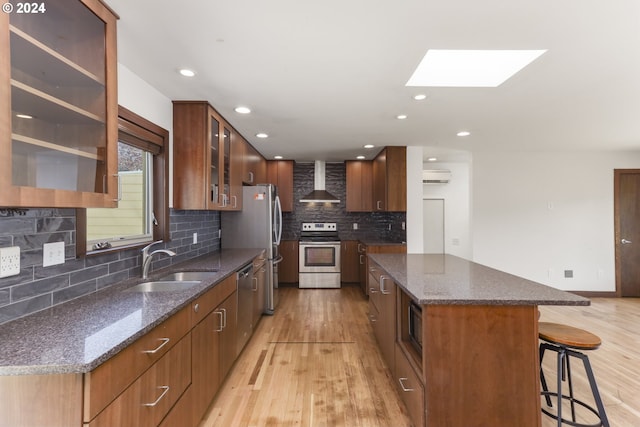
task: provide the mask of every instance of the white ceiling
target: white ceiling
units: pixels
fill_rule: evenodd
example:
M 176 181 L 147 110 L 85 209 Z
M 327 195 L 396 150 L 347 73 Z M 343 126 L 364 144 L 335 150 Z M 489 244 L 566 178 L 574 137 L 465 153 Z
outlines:
M 640 150 L 640 1 L 636 0 L 322 0 L 105 0 L 121 16 L 118 25 L 118 61 L 172 99 L 206 99 L 267 158 L 279 155 L 300 161 L 317 160 L 338 161 L 364 154 L 371 159 L 375 152 L 362 148 L 364 144 L 425 146 L 425 158 L 435 154 L 443 160 L 477 150 Z M 428 49 L 549 49 L 546 53 L 498 88 L 409 88 L 404 85 Z M 189 80 L 176 73 L 181 66 L 194 69 L 198 74 Z M 240 104 L 252 108 L 251 115 L 239 115 L 232 110 Z M 427 101 L 413 101 L 415 93 L 427 93 Z M 266 141 L 254 137 L 260 131 L 271 135 Z M 455 136 L 462 129 L 473 133 L 467 138 Z M 407 120 L 396 120 L 397 114 L 408 114 Z

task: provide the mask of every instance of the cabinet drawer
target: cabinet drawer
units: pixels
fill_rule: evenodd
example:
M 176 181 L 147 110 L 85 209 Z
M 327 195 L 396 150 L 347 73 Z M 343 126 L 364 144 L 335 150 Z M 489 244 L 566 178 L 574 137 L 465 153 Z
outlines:
M 112 403 L 93 420 L 89 423 L 88 427 L 108 427 L 129 425 L 139 427 L 157 427 L 191 382 L 191 337 L 189 333 L 155 363 L 139 378 L 130 386 Z
M 395 344 L 395 375 L 396 385 L 400 395 L 407 408 L 410 417 L 415 427 L 425 427 L 425 412 L 424 387 L 412 367 L 402 350 L 399 344 Z
M 145 335 L 85 376 L 85 396 L 84 421 L 88 422 L 107 406 L 145 371 L 171 349 L 190 329 L 190 307 L 186 307 L 162 323 Z
M 197 299 L 191 304 L 192 310 L 191 325 L 193 327 L 206 317 L 213 309 L 219 305 L 230 295 L 236 290 L 237 286 L 235 275 L 231 275 L 216 285 L 206 293 Z

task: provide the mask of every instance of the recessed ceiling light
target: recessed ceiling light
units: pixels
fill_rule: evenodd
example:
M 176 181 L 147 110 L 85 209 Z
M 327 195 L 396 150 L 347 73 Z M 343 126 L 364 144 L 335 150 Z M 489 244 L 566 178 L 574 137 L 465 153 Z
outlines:
M 277 155 L 273 157 L 275 158 L 273 159 L 279 159 L 277 160 L 282 159 L 283 159 L 283 156 Z
M 470 134 L 470 132 L 466 131 L 462 131 L 457 133 L 457 136 L 463 137 L 471 135 Z
M 189 77 L 194 77 L 196 73 L 194 71 L 189 69 L 183 68 L 184 69 L 180 69 L 179 72 L 182 76 Z
M 365 158 L 365 156 L 364 155 L 360 155 L 355 158 L 359 160 L 364 160 Z
M 414 96 L 413 99 L 418 101 L 423 100 L 425 100 L 427 97 L 427 95 L 423 94 L 418 94 Z
M 426 54 L 405 86 L 462 87 L 497 87 L 544 53 L 547 50 L 436 50 L 430 49 Z
M 367 144 L 365 145 L 364 146 L 365 149 L 370 149 L 376 147 L 372 144 Z
M 33 119 L 33 116 L 25 114 L 16 114 L 16 117 L 24 119 Z
M 408 116 L 404 114 L 401 114 L 396 116 L 397 119 L 402 120 L 407 119 Z
M 256 137 L 261 138 L 268 138 L 268 134 L 264 133 L 258 133 L 257 132 Z
M 251 111 L 251 109 L 247 107 L 243 106 L 239 106 L 235 108 L 235 112 L 242 114 L 249 114 Z
M 432 162 L 434 162 L 438 160 L 436 157 L 431 157 L 427 159 L 427 161 Z

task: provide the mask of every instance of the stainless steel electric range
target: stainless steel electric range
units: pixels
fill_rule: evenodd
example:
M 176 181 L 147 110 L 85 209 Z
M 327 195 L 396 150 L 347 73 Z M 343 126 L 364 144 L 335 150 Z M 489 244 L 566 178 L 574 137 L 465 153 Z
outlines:
M 303 223 L 299 243 L 299 288 L 340 288 L 341 283 L 340 278 L 340 250 L 341 246 L 336 223 Z

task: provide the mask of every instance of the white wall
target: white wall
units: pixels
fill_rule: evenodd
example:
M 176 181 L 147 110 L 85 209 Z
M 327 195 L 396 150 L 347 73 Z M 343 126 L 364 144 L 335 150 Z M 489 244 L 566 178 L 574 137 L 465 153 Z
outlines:
M 444 252 L 471 260 L 472 256 L 471 227 L 471 163 L 425 163 L 421 166 L 425 169 L 447 169 L 451 171 L 451 178 L 448 184 L 422 184 L 423 199 L 444 199 Z
M 170 137 L 168 151 L 172 154 L 173 135 L 173 131 L 172 127 L 173 123 L 172 104 L 171 100 L 162 94 L 127 68 L 121 64 L 118 64 L 118 104 L 161 127 L 169 131 Z M 169 181 L 170 185 L 169 194 L 170 206 L 173 206 L 173 159 L 171 154 L 169 157 Z
M 423 232 L 422 219 L 423 215 L 422 194 L 422 169 L 423 147 L 413 146 L 407 146 L 407 204 L 406 223 L 407 253 L 423 253 Z
M 473 225 L 472 240 L 474 261 L 564 290 L 615 291 L 613 191 L 613 170 L 617 168 L 638 168 L 640 164 L 640 152 L 491 152 L 473 154 Z M 574 278 L 564 278 L 564 270 L 573 270 Z

